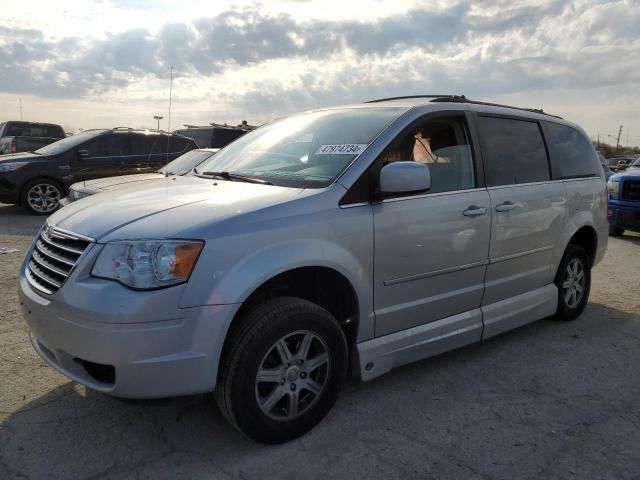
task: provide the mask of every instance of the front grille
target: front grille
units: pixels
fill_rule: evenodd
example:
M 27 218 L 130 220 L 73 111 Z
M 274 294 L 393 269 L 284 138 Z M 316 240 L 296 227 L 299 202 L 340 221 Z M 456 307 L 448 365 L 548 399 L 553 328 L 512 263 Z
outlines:
M 628 200 L 640 200 L 640 181 L 625 180 L 623 184 L 622 193 L 621 198 Z
M 26 276 L 32 286 L 45 293 L 52 294 L 61 288 L 82 255 L 93 239 L 47 225 L 40 231 L 27 265 Z

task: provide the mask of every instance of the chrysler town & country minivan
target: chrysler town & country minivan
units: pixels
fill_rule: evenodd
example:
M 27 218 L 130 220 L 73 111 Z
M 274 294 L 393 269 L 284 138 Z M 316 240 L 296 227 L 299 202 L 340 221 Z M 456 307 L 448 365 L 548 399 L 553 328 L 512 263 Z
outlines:
M 275 121 L 245 135 L 197 167 L 194 175 L 154 179 L 141 190 L 136 186 L 81 199 L 50 216 L 26 256 L 20 278 L 20 296 L 33 347 L 54 368 L 75 381 L 108 395 L 132 398 L 166 397 L 213 391 L 223 414 L 235 427 L 257 441 L 272 443 L 287 441 L 308 431 L 324 417 L 336 400 L 350 365 L 361 380 L 370 380 L 401 365 L 482 340 L 547 316 L 573 320 L 584 310 L 589 295 L 591 267 L 603 258 L 608 238 L 606 186 L 592 143 L 579 126 L 542 112 L 470 101 L 463 96 L 390 99 L 313 111 Z

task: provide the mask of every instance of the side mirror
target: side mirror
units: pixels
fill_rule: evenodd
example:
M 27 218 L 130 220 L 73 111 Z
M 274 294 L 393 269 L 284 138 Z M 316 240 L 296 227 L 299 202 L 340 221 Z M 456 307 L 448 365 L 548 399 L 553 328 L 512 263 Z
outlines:
M 426 191 L 431 187 L 431 178 L 429 169 L 427 165 L 418 162 L 410 161 L 399 161 L 388 164 L 381 169 L 380 176 L 380 193 L 394 195 L 406 193 L 414 193 Z
M 77 154 L 80 160 L 85 159 L 89 156 L 88 150 L 84 150 L 77 150 Z

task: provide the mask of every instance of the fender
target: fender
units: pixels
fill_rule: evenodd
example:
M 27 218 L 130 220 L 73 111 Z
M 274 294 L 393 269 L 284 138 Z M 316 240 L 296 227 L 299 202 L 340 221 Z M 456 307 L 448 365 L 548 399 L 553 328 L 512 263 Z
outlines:
M 208 281 L 190 282 L 190 288 L 186 289 L 180 301 L 181 308 L 199 305 L 241 304 L 259 287 L 271 278 L 290 270 L 302 267 L 324 267 L 332 269 L 340 273 L 349 281 L 357 296 L 360 315 L 357 341 L 362 341 L 373 337 L 374 328 L 372 280 L 367 272 L 372 271 L 371 267 L 363 264 L 362 257 L 372 263 L 373 257 L 364 253 L 360 259 L 342 246 L 324 239 L 313 239 L 305 238 L 279 242 L 254 251 L 249 255 L 244 257 L 224 272 L 213 271 L 213 283 L 210 275 Z

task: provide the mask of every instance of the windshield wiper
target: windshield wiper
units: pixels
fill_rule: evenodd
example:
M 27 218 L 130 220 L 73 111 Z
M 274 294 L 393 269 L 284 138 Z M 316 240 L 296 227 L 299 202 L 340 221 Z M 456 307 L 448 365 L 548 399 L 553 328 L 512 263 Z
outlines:
M 197 174 L 205 176 L 212 176 L 221 178 L 225 180 L 235 180 L 265 185 L 274 185 L 271 182 L 261 179 L 253 177 L 225 171 L 217 172 L 205 172 L 199 173 L 196 171 Z

